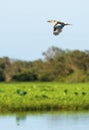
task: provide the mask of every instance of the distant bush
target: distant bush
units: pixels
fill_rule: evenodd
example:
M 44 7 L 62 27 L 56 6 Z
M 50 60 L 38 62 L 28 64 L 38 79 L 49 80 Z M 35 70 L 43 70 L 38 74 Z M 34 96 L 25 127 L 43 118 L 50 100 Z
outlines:
M 23 72 L 25 73 L 21 73 L 13 76 L 13 80 L 18 81 L 36 81 L 38 79 L 36 74 L 28 72 Z
M 73 83 L 84 82 L 88 81 L 88 77 L 87 77 L 85 73 L 84 75 L 84 72 L 80 70 L 77 70 L 77 71 L 66 77 L 65 82 Z
M 55 47 L 51 47 L 45 52 L 43 52 L 44 59 L 43 60 L 39 59 L 34 61 L 26 61 L 16 60 L 10 59 L 7 57 L 0 58 L 0 81 L 4 81 L 8 82 L 13 81 L 51 81 L 68 82 L 74 83 L 81 82 L 85 82 L 89 81 L 89 52 L 88 50 L 84 51 L 76 50 L 72 51 L 68 50 L 63 50 L 59 48 Z
M 3 70 L 0 69 L 0 81 L 4 81 L 5 80 L 5 76 L 4 75 Z

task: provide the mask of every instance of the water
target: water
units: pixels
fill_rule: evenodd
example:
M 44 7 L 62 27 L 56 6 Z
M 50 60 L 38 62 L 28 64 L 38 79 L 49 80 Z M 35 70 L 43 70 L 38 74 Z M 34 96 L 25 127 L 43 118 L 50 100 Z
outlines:
M 10 130 L 89 130 L 89 112 L 78 112 L 74 113 L 70 112 L 62 112 L 60 113 L 51 113 L 35 114 L 23 114 L 19 113 L 21 114 L 7 115 L 0 115 L 0 130 L 7 130 L 5 129 Z

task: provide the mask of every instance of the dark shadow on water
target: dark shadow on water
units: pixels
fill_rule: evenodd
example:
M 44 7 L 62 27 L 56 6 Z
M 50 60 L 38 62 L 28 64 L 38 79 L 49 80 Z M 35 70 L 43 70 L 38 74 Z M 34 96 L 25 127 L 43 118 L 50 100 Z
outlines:
M 16 123 L 18 126 L 23 122 L 25 121 L 27 116 L 22 114 L 18 115 L 16 117 Z

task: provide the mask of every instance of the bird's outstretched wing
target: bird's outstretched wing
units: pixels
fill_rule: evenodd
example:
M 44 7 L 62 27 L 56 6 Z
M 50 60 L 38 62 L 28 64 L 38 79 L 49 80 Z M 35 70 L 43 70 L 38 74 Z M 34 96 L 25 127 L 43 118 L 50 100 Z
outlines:
M 53 33 L 55 35 L 57 35 L 62 32 L 62 28 L 61 30 L 58 26 L 54 26 Z

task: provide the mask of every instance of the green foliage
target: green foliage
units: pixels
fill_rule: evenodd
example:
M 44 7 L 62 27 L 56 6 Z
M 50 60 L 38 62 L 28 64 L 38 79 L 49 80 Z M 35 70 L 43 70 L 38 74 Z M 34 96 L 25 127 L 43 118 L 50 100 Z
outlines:
M 0 81 L 4 81 L 5 80 L 4 73 L 2 69 L 0 69 Z
M 25 73 L 20 73 L 16 75 L 13 76 L 13 80 L 18 81 L 36 81 L 37 79 L 37 75 L 33 73 L 27 72 L 23 72 Z
M 7 81 L 5 82 L 14 81 L 51 81 L 70 82 L 74 83 L 79 82 L 85 82 L 89 81 L 89 52 L 88 50 L 84 51 L 76 50 L 72 51 L 68 50 L 63 50 L 59 48 L 52 46 L 54 47 L 49 48 L 46 52 L 43 52 L 44 60 L 41 60 L 41 59 L 30 62 L 17 60 L 12 60 L 7 57 L 1 58 L 0 59 L 0 81 Z
M 74 83 L 83 82 L 87 82 L 88 80 L 88 76 L 83 72 L 81 71 L 83 70 L 78 70 L 76 71 L 70 75 L 66 77 L 65 81 L 68 82 L 73 83 L 76 82 Z

